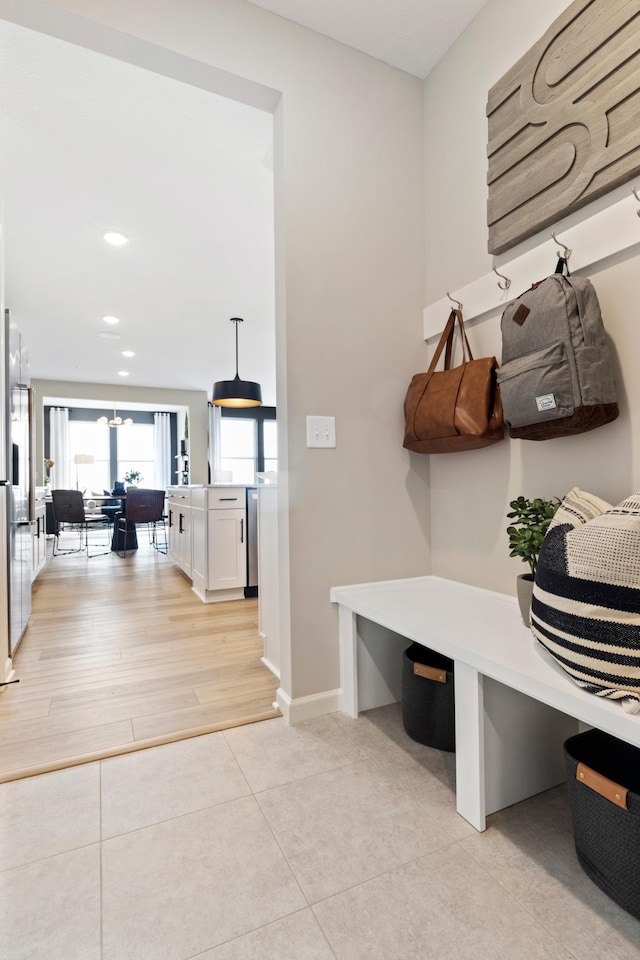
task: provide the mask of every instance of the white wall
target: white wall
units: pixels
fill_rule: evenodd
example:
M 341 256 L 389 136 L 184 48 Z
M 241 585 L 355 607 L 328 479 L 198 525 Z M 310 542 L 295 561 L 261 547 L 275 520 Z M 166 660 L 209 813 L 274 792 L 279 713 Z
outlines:
M 336 612 L 327 601 L 330 585 L 424 574 L 429 571 L 429 521 L 428 458 L 411 456 L 402 449 L 402 402 L 410 376 L 425 363 L 427 351 L 421 341 L 421 313 L 424 303 L 422 84 L 415 78 L 239 0 L 63 0 L 41 4 L 33 0 L 0 0 L 0 14 L 69 39 L 136 57 L 131 35 L 283 93 L 276 114 L 277 334 L 277 385 L 283 473 L 278 490 L 288 503 L 288 527 L 283 517 L 281 529 L 289 546 L 290 566 L 283 560 L 285 594 L 290 587 L 290 607 L 283 611 L 282 623 L 291 627 L 291 651 L 285 650 L 281 666 L 283 690 L 295 699 L 339 687 Z M 326 451 L 306 449 L 305 420 L 308 414 L 336 416 L 337 449 Z M 210 73 L 194 64 L 185 71 L 193 82 L 214 84 Z M 64 19 L 62 9 L 122 32 L 118 36 L 78 18 Z M 160 50 L 154 59 L 161 69 L 173 69 L 175 63 Z
M 640 418 L 640 331 L 634 309 L 640 295 L 640 265 L 637 257 L 604 265 L 590 275 L 600 299 L 605 325 L 614 345 L 621 415 L 618 421 L 581 436 L 539 443 L 508 440 L 480 451 L 431 457 L 432 565 L 435 574 L 515 594 L 515 576 L 528 570 L 520 561 L 508 557 L 505 516 L 509 501 L 518 495 L 539 496 L 564 495 L 574 484 L 614 502 L 640 487 L 640 456 L 635 442 Z M 527 0 L 491 0 L 425 81 L 426 264 L 427 304 L 488 272 L 492 262 L 487 252 L 486 205 L 486 100 L 489 88 L 524 54 L 568 4 L 542 0 L 533 5 Z M 475 356 L 500 353 L 499 314 L 469 330 Z M 547 231 L 506 255 L 503 260 L 540 241 L 549 244 L 549 274 L 555 267 L 555 248 Z M 589 215 L 586 207 L 579 218 Z

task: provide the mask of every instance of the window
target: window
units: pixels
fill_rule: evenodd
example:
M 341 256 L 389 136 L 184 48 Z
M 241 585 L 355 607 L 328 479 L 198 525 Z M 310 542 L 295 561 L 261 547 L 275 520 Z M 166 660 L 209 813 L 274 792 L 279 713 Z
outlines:
M 122 481 L 126 473 L 133 470 L 138 471 L 142 476 L 141 485 L 152 488 L 155 484 L 154 413 L 149 411 L 132 411 L 118 407 L 118 414 L 123 417 L 131 417 L 135 421 L 131 425 L 114 428 L 96 421 L 105 413 L 104 409 L 81 407 L 69 408 L 69 471 L 70 485 L 82 490 L 100 492 L 104 490 L 111 490 L 116 479 Z M 175 413 L 170 412 L 170 448 L 166 454 L 169 459 L 171 482 L 177 483 L 177 418 Z M 50 450 L 50 406 L 44 406 L 44 445 L 45 456 Z M 75 463 L 79 455 L 80 463 Z
M 264 420 L 263 426 L 264 472 L 277 472 L 277 424 L 275 420 Z
M 277 471 L 277 439 L 276 408 L 271 406 L 263 406 L 246 409 L 221 408 L 220 432 L 221 458 L 221 469 L 232 472 L 232 482 L 253 485 L 256 481 L 256 472 Z
M 138 484 L 153 488 L 154 483 L 154 428 L 152 424 L 134 423 L 128 426 L 115 428 L 117 432 L 117 477 L 122 480 L 129 471 L 134 470 L 142 474 Z
M 69 474 L 78 489 L 92 491 L 98 493 L 111 488 L 110 477 L 110 439 L 109 434 L 110 428 L 106 425 L 80 421 L 69 421 L 69 451 L 70 455 Z M 75 463 L 76 456 L 82 456 L 93 457 L 93 463 Z
M 232 471 L 232 478 L 234 483 L 247 484 L 255 484 L 256 458 L 256 421 L 252 419 L 221 418 L 221 470 Z

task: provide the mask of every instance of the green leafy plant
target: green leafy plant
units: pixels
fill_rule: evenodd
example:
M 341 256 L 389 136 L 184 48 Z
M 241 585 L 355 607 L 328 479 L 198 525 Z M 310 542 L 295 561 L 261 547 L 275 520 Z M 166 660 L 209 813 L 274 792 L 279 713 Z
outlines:
M 136 484 L 144 479 L 142 475 L 139 471 L 135 470 L 131 470 L 124 474 L 124 481 L 129 484 Z
M 530 500 L 521 496 L 510 502 L 511 511 L 507 515 L 508 519 L 514 521 L 507 528 L 511 557 L 518 557 L 530 566 L 531 578 L 535 576 L 537 562 L 544 538 L 550 523 L 556 512 L 561 502 L 557 497 L 550 500 L 538 498 Z

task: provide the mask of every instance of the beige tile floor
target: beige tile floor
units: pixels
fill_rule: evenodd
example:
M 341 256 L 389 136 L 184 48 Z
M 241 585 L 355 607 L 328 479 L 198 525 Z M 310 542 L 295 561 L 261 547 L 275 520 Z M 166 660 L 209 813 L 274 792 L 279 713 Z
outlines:
M 558 788 L 490 817 L 488 831 L 479 835 L 455 813 L 453 757 L 414 743 L 405 736 L 397 706 L 370 712 L 354 722 L 339 713 L 291 727 L 279 718 L 0 785 L 0 957 L 10 960 L 337 960 L 599 960 L 640 960 L 640 924 L 601 893 L 582 872 L 575 858 L 565 787 Z

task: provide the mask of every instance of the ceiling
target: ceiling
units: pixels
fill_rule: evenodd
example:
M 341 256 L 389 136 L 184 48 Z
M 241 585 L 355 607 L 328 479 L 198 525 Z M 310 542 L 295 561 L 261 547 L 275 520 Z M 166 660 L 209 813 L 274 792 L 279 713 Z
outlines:
M 235 327 L 228 318 L 243 317 L 239 332 L 239 375 L 262 383 L 264 403 L 275 404 L 272 115 L 0 20 L 0 136 L 3 144 L 0 173 L 4 196 L 5 301 L 29 348 L 33 378 L 210 391 L 214 380 L 232 378 L 235 373 Z M 131 241 L 119 248 L 108 246 L 101 235 L 108 229 L 122 231 Z M 120 318 L 118 325 L 107 325 L 101 318 L 107 314 Z M 129 360 L 120 355 L 124 349 L 136 352 Z M 119 335 L 119 339 L 103 339 L 102 333 Z
M 426 77 L 432 68 L 485 4 L 487 0 L 251 0 L 254 4 L 359 50 L 422 79 Z
M 240 376 L 262 383 L 264 403 L 275 404 L 275 380 L 272 125 L 271 115 L 111 58 L 0 20 L 0 181 L 4 208 L 5 300 L 29 347 L 34 378 L 210 391 L 213 381 L 235 375 L 235 332 L 229 317 L 243 317 L 239 332 Z M 424 76 L 477 12 L 485 0 L 319 0 L 263 0 L 256 4 L 419 76 Z M 130 243 L 118 248 L 107 246 L 101 234 L 110 229 L 126 233 Z M 119 316 L 119 324 L 107 327 L 102 316 Z M 134 358 L 124 359 L 121 350 L 134 350 Z

